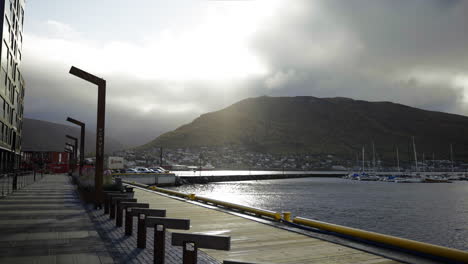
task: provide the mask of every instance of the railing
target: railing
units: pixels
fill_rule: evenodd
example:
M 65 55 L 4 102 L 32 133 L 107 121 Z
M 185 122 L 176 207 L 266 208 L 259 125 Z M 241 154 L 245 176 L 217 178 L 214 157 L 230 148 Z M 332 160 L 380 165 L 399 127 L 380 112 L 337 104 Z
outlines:
M 468 262 L 468 252 L 445 247 L 397 237 L 348 227 L 305 218 L 297 217 L 293 219 L 294 223 L 332 232 L 347 235 L 352 237 L 359 238 L 405 249 L 416 252 L 419 252 L 451 260 L 462 261 L 463 263 Z
M 16 190 L 21 189 L 37 180 L 42 178 L 42 174 L 34 171 L 19 171 L 17 172 L 0 174 L 0 197 L 4 197 Z
M 248 206 L 231 203 L 206 197 L 200 196 L 193 194 L 184 193 L 166 189 L 153 186 L 149 187 L 146 185 L 133 182 L 123 181 L 122 182 L 140 187 L 147 188 L 151 189 L 151 190 L 186 199 L 203 202 L 205 203 L 209 203 L 213 205 L 244 212 L 253 214 L 259 216 L 268 217 L 277 220 L 281 220 L 282 214 L 278 212 L 271 211 L 257 208 Z
M 338 234 L 345 235 L 349 237 L 363 239 L 369 241 L 391 246 L 402 249 L 407 251 L 416 253 L 416 255 L 422 254 L 430 258 L 440 258 L 444 260 L 459 262 L 464 263 L 468 263 L 468 252 L 460 250 L 430 244 L 402 238 L 367 231 L 333 224 L 305 218 L 295 217 L 291 222 L 291 212 L 286 212 L 280 213 L 231 203 L 191 194 L 184 193 L 152 186 L 123 181 L 123 182 L 152 190 L 158 192 L 190 200 L 208 203 L 213 205 L 257 215 L 263 217 L 271 218 L 278 221 L 297 224 L 299 226 L 311 227 L 320 230 L 324 230 Z

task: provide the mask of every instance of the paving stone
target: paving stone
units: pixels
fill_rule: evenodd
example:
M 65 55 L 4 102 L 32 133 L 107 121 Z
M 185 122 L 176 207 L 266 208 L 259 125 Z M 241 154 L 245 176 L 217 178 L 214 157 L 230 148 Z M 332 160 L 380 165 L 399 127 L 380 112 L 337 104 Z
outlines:
M 14 192 L 0 200 L 0 259 L 0 263 L 84 263 L 88 264 L 101 263 L 116 263 L 108 252 L 104 242 L 99 235 L 84 206 L 81 202 L 68 176 L 62 175 L 45 175 L 44 178 L 20 190 Z

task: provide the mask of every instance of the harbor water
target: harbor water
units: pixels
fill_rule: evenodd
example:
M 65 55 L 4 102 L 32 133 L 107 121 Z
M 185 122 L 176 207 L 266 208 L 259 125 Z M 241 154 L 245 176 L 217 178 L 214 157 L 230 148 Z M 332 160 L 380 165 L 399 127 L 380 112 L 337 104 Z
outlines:
M 352 181 L 339 178 L 312 178 L 251 181 L 223 182 L 204 184 L 187 185 L 171 188 L 178 191 L 192 193 L 230 202 L 277 211 L 290 211 L 293 216 L 299 216 L 357 228 L 464 250 L 468 250 L 468 181 L 456 181 L 452 183 L 441 183 L 433 184 L 417 183 L 405 184 L 401 183 Z
M 210 176 L 234 176 L 263 175 L 278 175 L 285 174 L 289 175 L 294 174 L 299 174 L 322 175 L 344 175 L 348 173 L 344 171 L 298 171 L 266 170 L 209 170 L 193 171 L 189 170 L 187 171 L 170 171 L 179 176 L 189 177 Z

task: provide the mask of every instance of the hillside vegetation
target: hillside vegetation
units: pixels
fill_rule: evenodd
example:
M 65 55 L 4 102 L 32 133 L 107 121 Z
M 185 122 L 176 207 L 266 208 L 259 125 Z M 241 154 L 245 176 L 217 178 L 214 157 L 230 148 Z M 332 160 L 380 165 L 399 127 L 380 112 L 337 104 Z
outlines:
M 257 97 L 243 100 L 219 111 L 203 114 L 192 122 L 160 136 L 140 148 L 145 150 L 156 146 L 173 147 L 187 147 L 240 145 L 256 151 L 275 153 L 294 153 L 333 154 L 355 158 L 364 145 L 368 154 L 373 141 L 379 155 L 389 158 L 394 156 L 395 150 L 398 146 L 401 158 L 407 158 L 411 152 L 411 136 L 415 137 L 416 145 L 419 157 L 424 152 L 428 160 L 434 153 L 437 159 L 449 159 L 449 144 L 453 143 L 456 159 L 468 157 L 468 117 L 457 115 L 419 109 L 389 102 L 370 102 L 345 98 L 287 97 Z

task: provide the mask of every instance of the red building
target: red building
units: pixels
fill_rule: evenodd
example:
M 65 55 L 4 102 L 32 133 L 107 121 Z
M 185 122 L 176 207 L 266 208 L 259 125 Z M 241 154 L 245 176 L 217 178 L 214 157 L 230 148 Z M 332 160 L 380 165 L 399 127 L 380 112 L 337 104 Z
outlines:
M 43 168 L 43 169 L 52 173 L 66 173 L 69 171 L 69 167 L 70 153 L 66 152 L 48 151 L 26 151 L 22 153 L 22 160 L 21 164 L 22 168 L 27 169 L 39 169 Z

